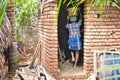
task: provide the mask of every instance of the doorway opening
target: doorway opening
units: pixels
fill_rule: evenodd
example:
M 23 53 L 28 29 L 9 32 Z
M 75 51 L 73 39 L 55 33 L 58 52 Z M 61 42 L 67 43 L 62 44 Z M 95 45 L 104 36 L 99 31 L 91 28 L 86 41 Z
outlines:
M 75 68 L 74 70 L 73 65 L 71 62 L 71 55 L 68 44 L 69 32 L 67 28 L 65 28 L 65 27 L 67 23 L 67 18 L 68 14 L 66 6 L 66 4 L 62 5 L 61 6 L 61 7 L 58 19 L 58 37 L 59 49 L 58 60 L 58 64 L 59 62 L 58 66 L 60 70 L 62 75 L 69 75 L 67 76 L 72 75 L 79 75 L 83 73 L 83 60 L 84 62 L 83 56 L 84 46 L 83 48 L 84 44 L 84 32 L 79 33 L 81 34 L 82 47 L 83 49 L 79 51 L 80 56 L 79 54 L 78 68 Z M 84 14 L 83 16 L 84 12 L 84 3 L 80 5 L 79 8 L 80 11 L 82 15 L 82 24 L 80 28 L 80 30 L 84 31 L 84 23 L 83 25 L 84 21 L 84 16 L 83 18 Z M 78 15 L 77 17 L 79 21 L 80 16 Z M 61 59 L 62 56 L 62 61 Z

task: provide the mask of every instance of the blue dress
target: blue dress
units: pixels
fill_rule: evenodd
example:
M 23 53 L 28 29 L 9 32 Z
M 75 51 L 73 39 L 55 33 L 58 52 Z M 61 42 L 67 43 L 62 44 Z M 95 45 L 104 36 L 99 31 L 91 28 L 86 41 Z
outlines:
M 82 43 L 80 37 L 81 37 L 80 32 L 80 27 L 82 23 L 82 22 L 81 18 L 78 22 L 73 22 L 66 25 L 66 27 L 69 31 L 69 39 L 68 42 L 70 51 L 71 50 L 82 50 Z

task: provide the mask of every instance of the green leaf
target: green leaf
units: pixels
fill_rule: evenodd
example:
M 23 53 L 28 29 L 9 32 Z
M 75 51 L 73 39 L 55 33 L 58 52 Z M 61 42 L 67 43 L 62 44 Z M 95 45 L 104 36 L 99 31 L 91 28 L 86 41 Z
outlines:
M 120 9 L 120 0 L 111 0 L 113 4 L 116 4 L 114 5 Z
M 18 30 L 17 28 L 17 35 L 16 33 L 17 37 L 17 40 L 21 40 L 21 31 L 19 31 L 19 30 L 23 29 L 18 27 L 20 27 L 27 26 L 30 22 L 37 14 L 39 10 L 40 6 L 39 8 L 40 2 L 39 0 L 18 0 L 18 2 L 16 2 L 16 10 L 17 24 L 18 28 L 17 26 Z
M 2 27 L 2 23 L 3 23 L 4 16 L 6 9 L 8 0 L 0 0 L 0 29 Z
M 102 18 L 103 6 L 103 0 L 100 0 L 100 18 Z
M 120 68 L 120 64 L 114 64 L 112 65 L 107 65 L 99 68 L 93 73 L 97 74 L 97 72 L 99 72 L 111 70 L 119 70 Z
M 61 8 L 60 8 L 62 4 L 62 0 L 59 0 L 57 13 L 56 18 L 56 19 L 58 23 L 58 19 L 59 13 Z
M 93 4 L 95 0 L 91 0 L 90 5 L 89 3 L 88 10 L 87 15 L 88 15 Z
M 101 80 L 108 80 L 114 78 L 115 79 L 116 78 L 120 78 L 120 75 L 113 75 L 115 76 L 111 76 L 100 79 Z
M 65 4 L 67 0 L 64 0 L 63 4 Z

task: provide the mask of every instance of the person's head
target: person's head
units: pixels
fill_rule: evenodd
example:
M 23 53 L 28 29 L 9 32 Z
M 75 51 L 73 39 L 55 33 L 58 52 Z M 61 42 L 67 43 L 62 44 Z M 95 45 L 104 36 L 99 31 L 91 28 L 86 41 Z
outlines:
M 76 22 L 77 21 L 77 17 L 75 16 L 71 16 L 70 18 L 70 22 Z

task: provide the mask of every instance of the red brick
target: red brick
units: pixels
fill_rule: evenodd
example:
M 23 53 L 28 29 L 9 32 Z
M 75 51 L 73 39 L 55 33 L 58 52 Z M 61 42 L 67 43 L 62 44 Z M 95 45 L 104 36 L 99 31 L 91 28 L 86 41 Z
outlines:
M 67 80 L 68 79 L 81 80 L 85 80 L 82 78 L 87 78 L 89 73 L 93 72 L 93 54 L 94 50 L 100 50 L 107 49 L 111 47 L 114 47 L 120 50 L 120 25 L 120 19 L 119 13 L 120 13 L 118 9 L 113 7 L 108 8 L 104 8 L 103 11 L 102 19 L 101 21 L 98 17 L 99 11 L 99 7 L 93 7 L 90 12 L 88 16 L 87 15 L 88 5 L 89 0 L 86 0 L 84 9 L 84 70 L 86 73 L 85 75 L 73 76 L 63 76 L 61 77 Z M 44 10 L 43 16 L 42 14 L 39 14 L 39 32 L 38 30 L 40 37 L 39 35 L 39 39 L 41 42 L 41 46 L 42 50 L 41 51 L 42 55 L 41 56 L 42 60 L 42 64 L 43 64 L 47 71 L 54 75 L 58 72 L 58 52 L 58 39 L 57 28 L 56 17 L 57 7 L 57 3 L 48 3 L 48 1 L 45 1 Z

